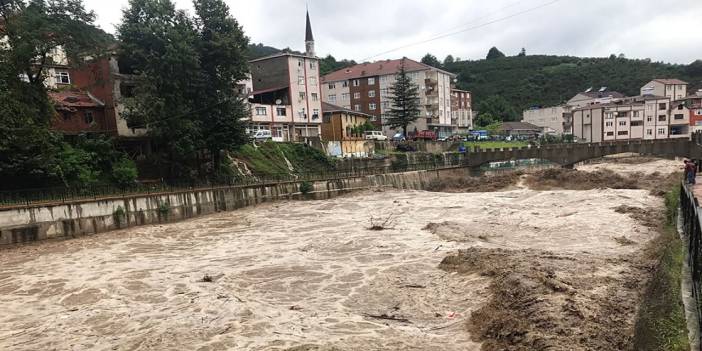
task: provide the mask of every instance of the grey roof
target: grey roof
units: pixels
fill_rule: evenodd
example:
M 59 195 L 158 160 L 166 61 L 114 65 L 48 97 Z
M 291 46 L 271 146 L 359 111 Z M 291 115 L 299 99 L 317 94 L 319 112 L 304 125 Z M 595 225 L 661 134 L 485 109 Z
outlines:
M 578 93 L 584 95 L 585 95 L 591 98 L 600 98 L 604 97 L 621 98 L 625 97 L 625 95 L 619 92 L 615 91 L 607 91 L 601 92 L 593 91 L 591 92 L 584 92 Z
M 323 114 L 328 113 L 340 112 L 345 113 L 352 115 L 356 115 L 370 118 L 372 116 L 364 113 L 352 110 L 339 106 L 331 104 L 324 102 L 322 102 L 322 112 Z
M 664 84 L 671 85 L 669 84 L 687 85 L 688 83 L 684 81 L 677 79 L 654 79 L 653 81 L 659 82 Z
M 305 40 L 306 42 L 313 41 L 314 41 L 310 19 L 308 10 L 307 12 L 306 17 L 306 35 Z

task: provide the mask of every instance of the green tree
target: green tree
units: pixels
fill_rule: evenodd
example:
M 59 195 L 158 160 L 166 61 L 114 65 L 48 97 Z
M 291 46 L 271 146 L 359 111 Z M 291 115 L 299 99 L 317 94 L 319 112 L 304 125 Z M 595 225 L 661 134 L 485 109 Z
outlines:
M 482 114 L 487 114 L 494 117 L 495 120 L 500 121 L 516 121 L 519 117 L 518 113 L 504 97 L 497 95 L 493 95 L 479 101 L 477 110 Z
M 154 145 L 156 163 L 167 170 L 167 178 L 194 177 L 193 163 L 198 151 L 203 149 L 204 145 L 200 127 L 202 122 L 194 110 L 197 105 L 196 99 L 200 95 L 195 93 L 205 84 L 207 79 L 200 67 L 198 47 L 199 39 L 193 23 L 185 12 L 176 10 L 174 4 L 169 0 L 130 0 L 128 8 L 123 11 L 123 21 L 118 28 L 118 36 L 121 41 L 120 57 L 128 57 L 134 71 L 137 75 L 137 84 L 134 97 L 126 101 L 126 117 L 131 127 L 146 127 Z
M 504 58 L 505 56 L 505 54 L 503 53 L 495 47 L 492 47 L 489 51 L 486 57 L 487 60 L 490 60 L 500 58 Z
M 248 141 L 244 125 L 240 120 L 248 115 L 248 111 L 244 96 L 239 96 L 233 89 L 237 83 L 247 78 L 248 66 L 246 55 L 248 40 L 239 24 L 230 14 L 228 6 L 221 0 L 195 0 L 194 5 L 197 17 L 196 21 L 199 34 L 198 53 L 204 80 L 198 90 L 200 96 L 196 101 L 195 109 L 200 120 L 201 134 L 204 139 L 204 145 L 210 153 L 214 172 L 218 172 L 221 167 L 222 152 L 234 150 Z
M 69 63 L 80 62 L 79 55 L 94 55 L 102 50 L 110 38 L 93 25 L 94 15 L 84 9 L 81 0 L 34 0 L 30 1 L 7 0 L 0 2 L 0 38 L 4 38 L 6 45 L 0 45 L 0 136 L 0 189 L 49 186 L 55 184 L 64 178 L 61 173 L 61 151 L 65 146 L 60 136 L 49 130 L 51 120 L 55 112 L 48 99 L 45 82 L 48 65 L 53 65 L 52 54 L 58 50 L 65 51 L 70 59 Z
M 489 113 L 485 113 L 481 112 L 482 113 L 479 113 L 474 122 L 475 126 L 480 128 L 484 128 L 488 126 L 497 122 L 498 122 L 496 118 Z
M 386 125 L 392 128 L 402 128 L 403 134 L 407 136 L 407 131 L 408 125 L 412 123 L 418 119 L 420 115 L 420 110 L 419 87 L 413 82 L 406 72 L 403 59 L 399 72 L 396 75 L 396 82 L 390 88 L 392 105 L 387 114 L 387 118 Z
M 444 66 L 452 64 L 456 61 L 455 60 L 453 56 L 449 54 L 449 56 L 448 54 L 444 60 L 443 64 Z
M 332 55 L 328 55 L 321 59 L 319 64 L 320 68 L 320 74 L 323 75 L 357 64 L 354 60 L 349 60 L 343 59 L 345 60 L 337 61 Z
M 439 68 L 442 66 L 438 59 L 433 55 L 429 53 L 428 53 L 421 59 L 421 63 L 434 67 Z

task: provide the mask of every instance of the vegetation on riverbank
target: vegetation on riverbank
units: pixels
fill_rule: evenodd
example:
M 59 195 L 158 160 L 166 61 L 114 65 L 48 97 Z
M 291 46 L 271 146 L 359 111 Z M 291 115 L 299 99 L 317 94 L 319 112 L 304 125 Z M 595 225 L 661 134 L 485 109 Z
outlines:
M 269 177 L 284 176 L 292 174 L 317 173 L 334 170 L 334 162 L 321 151 L 304 144 L 288 143 L 264 142 L 265 143 L 247 144 L 243 146 L 237 151 L 232 154 L 232 158 L 238 161 L 246 164 L 246 168 L 255 175 Z
M 635 329 L 634 350 L 657 350 L 676 351 L 689 350 L 686 322 L 684 308 L 681 298 L 681 282 L 682 268 L 684 256 L 682 243 L 678 235 L 676 225 L 676 217 L 680 191 L 679 187 L 676 183 L 665 196 L 666 212 L 666 222 L 658 239 L 652 242 L 648 249 L 651 256 L 657 264 L 653 269 L 653 275 L 643 298 L 639 312 Z

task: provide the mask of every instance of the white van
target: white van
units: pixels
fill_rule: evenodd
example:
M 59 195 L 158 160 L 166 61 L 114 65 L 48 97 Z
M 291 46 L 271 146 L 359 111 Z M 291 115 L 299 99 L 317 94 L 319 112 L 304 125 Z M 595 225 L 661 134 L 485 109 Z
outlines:
M 364 133 L 364 139 L 367 140 L 387 141 L 388 139 L 389 138 L 380 131 L 367 131 L 365 132 Z
M 272 139 L 272 134 L 270 130 L 265 130 L 261 129 L 263 130 L 258 130 L 251 138 L 257 141 L 270 140 Z

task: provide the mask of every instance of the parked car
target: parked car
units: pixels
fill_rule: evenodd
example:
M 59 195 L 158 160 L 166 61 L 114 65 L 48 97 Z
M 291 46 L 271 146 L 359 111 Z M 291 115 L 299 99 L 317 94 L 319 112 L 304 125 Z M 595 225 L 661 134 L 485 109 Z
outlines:
M 430 130 L 424 130 L 416 133 L 414 137 L 414 140 L 427 140 L 434 141 L 438 138 L 435 132 Z
M 399 142 L 405 141 L 406 139 L 403 133 L 397 133 L 392 137 L 392 141 Z
M 365 132 L 364 133 L 364 139 L 367 140 L 387 141 L 388 139 L 389 138 L 380 131 L 367 131 Z
M 251 137 L 253 140 L 260 141 L 272 140 L 272 134 L 270 130 L 257 130 Z

